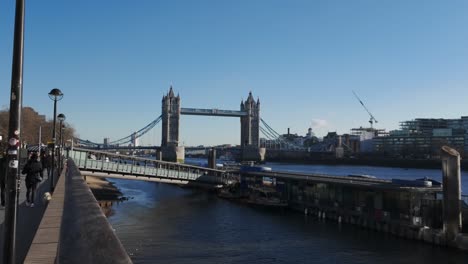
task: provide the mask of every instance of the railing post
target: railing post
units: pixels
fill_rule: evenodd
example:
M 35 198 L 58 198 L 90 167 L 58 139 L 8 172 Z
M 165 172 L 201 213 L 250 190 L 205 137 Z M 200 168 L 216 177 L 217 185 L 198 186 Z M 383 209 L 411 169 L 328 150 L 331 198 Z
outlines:
M 159 170 L 158 172 L 159 169 L 159 163 L 155 162 L 154 161 L 155 171 L 155 176 L 159 176 L 158 175 Z
M 84 152 L 85 154 L 85 159 L 83 168 L 86 169 L 87 167 L 88 153 L 89 152 Z
M 117 168 L 116 167 L 116 172 L 119 172 L 119 164 L 120 166 L 121 159 L 122 158 L 118 157 Z
M 443 181 L 443 214 L 444 218 L 443 229 L 448 242 L 453 242 L 462 228 L 461 194 L 461 183 L 460 160 L 460 155 L 456 150 L 443 145 L 441 153 L 442 159 Z
M 81 164 L 81 159 L 82 153 L 80 152 L 76 152 L 74 150 L 73 155 L 74 159 L 76 156 L 76 154 L 74 153 L 78 153 L 79 155 L 79 159 L 78 168 L 80 168 Z

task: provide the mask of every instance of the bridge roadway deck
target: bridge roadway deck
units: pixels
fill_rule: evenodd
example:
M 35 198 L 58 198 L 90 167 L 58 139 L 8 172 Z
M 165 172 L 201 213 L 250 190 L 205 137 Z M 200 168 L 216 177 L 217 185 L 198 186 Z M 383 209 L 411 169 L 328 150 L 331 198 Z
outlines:
M 205 109 L 185 108 L 181 108 L 181 114 L 184 115 L 195 115 L 216 116 L 237 117 L 248 116 L 247 112 L 243 111 L 230 110 L 210 109 Z
M 270 177 L 274 178 L 290 180 L 296 180 L 308 182 L 321 183 L 327 183 L 345 185 L 352 186 L 357 188 L 376 189 L 400 190 L 413 191 L 418 191 L 441 192 L 443 188 L 439 187 L 412 187 L 397 185 L 392 183 L 391 180 L 372 178 L 366 178 L 346 176 L 334 176 L 322 174 L 311 174 L 295 172 L 264 171 L 266 172 L 246 172 L 242 175 L 261 176 Z

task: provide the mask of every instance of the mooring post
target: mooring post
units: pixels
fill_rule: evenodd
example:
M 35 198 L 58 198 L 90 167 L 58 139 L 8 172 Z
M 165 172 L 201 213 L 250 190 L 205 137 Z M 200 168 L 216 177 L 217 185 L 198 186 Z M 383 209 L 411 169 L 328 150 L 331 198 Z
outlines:
M 216 169 L 216 149 L 212 148 L 214 149 L 210 149 L 208 159 L 208 167 L 212 169 Z
M 462 227 L 461 200 L 461 188 L 460 155 L 456 150 L 444 145 L 441 150 L 442 167 L 443 175 L 443 230 L 449 243 L 455 240 Z

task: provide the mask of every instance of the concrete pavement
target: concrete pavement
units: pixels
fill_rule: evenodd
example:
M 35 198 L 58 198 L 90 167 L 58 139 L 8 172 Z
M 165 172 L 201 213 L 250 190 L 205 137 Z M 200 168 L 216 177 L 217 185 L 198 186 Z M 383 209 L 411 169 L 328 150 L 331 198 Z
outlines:
M 17 263 L 23 263 L 23 261 L 31 244 L 44 212 L 46 208 L 46 205 L 43 200 L 43 196 L 45 192 L 49 191 L 50 187 L 50 183 L 48 179 L 44 179 L 38 186 L 36 190 L 35 201 L 34 200 L 35 208 L 27 207 L 25 203 L 26 197 L 25 175 L 21 175 L 21 184 L 19 194 L 19 202 L 17 222 L 16 249 L 16 259 Z M 5 209 L 0 209 L 0 263 L 3 259 L 4 231 L 4 225 Z

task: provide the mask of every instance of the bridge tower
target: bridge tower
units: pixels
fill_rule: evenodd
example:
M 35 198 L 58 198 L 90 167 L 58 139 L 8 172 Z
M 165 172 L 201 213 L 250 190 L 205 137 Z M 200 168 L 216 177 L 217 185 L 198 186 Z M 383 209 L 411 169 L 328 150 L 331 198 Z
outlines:
M 184 147 L 178 146 L 179 140 L 179 128 L 181 111 L 180 102 L 180 95 L 175 96 L 171 85 L 169 92 L 162 99 L 162 136 L 161 149 L 162 159 L 166 161 L 183 162 L 185 154 L 184 151 Z
M 265 148 L 260 148 L 260 102 L 258 98 L 256 103 L 250 91 L 249 96 L 245 102 L 241 101 L 240 110 L 247 113 L 247 115 L 241 117 L 241 141 L 242 155 L 241 159 L 245 161 L 264 161 L 265 152 Z
M 131 145 L 135 147 L 139 146 L 139 141 L 137 135 L 137 134 L 135 131 L 131 136 Z

